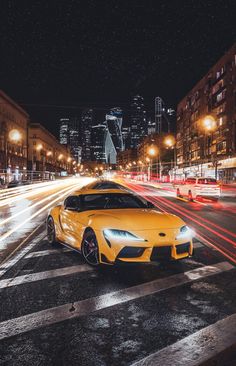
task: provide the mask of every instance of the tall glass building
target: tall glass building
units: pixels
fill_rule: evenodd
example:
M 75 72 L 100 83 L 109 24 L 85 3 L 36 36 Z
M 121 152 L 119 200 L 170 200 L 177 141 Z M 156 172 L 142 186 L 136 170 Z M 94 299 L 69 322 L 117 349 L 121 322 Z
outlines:
M 148 132 L 148 125 L 145 107 L 144 106 L 144 100 L 142 96 L 138 95 L 137 95 L 132 98 L 131 106 L 130 123 L 130 139 L 131 137 L 130 146 L 132 148 L 137 148 L 138 144 L 142 137 L 147 136 Z

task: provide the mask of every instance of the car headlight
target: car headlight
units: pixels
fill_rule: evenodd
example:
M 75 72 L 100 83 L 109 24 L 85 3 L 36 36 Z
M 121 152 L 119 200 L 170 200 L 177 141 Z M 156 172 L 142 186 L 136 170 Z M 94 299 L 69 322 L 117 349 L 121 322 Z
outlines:
M 145 241 L 145 239 L 138 237 L 135 235 L 127 231 L 114 229 L 105 229 L 103 232 L 104 236 L 106 240 L 112 239 L 132 241 Z
M 194 233 L 192 229 L 190 229 L 187 225 L 180 227 L 180 231 L 179 233 L 176 237 L 177 240 L 185 239 L 189 238 L 189 240 L 190 238 L 191 240 L 194 235 Z

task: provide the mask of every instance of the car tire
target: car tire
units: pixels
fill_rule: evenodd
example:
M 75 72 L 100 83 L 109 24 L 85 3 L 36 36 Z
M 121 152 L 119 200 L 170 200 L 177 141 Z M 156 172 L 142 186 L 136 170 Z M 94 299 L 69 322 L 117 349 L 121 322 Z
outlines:
M 49 243 L 49 244 L 54 245 L 58 244 L 57 243 L 56 236 L 55 226 L 53 218 L 51 216 L 49 217 L 48 217 L 46 226 L 47 232 L 47 239 Z
M 93 230 L 91 229 L 87 229 L 84 234 L 83 239 L 81 245 L 81 252 L 83 257 L 87 264 L 91 266 L 98 266 L 100 265 L 99 252 L 99 248 L 96 236 Z

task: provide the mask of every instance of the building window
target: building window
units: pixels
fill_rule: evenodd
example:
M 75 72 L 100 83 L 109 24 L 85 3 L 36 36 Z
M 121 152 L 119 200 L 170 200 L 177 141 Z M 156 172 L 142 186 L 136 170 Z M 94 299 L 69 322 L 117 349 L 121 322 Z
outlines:
M 225 99 L 226 93 L 226 89 L 223 90 L 223 91 L 218 94 L 217 95 L 216 99 L 218 104 L 220 102 L 224 99 Z

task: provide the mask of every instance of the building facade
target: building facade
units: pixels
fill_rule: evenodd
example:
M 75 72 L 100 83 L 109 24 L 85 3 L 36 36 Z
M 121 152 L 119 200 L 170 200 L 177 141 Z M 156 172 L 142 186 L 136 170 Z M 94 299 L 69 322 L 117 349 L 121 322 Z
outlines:
M 91 135 L 91 159 L 92 161 L 96 161 L 100 163 L 104 163 L 106 162 L 105 143 L 106 138 L 107 126 L 104 124 L 97 124 L 99 125 L 92 126 Z
M 28 126 L 29 116 L 21 107 L 2 91 L 0 91 L 0 173 L 4 181 L 4 174 L 9 173 L 15 172 L 17 174 L 18 171 L 27 169 L 27 130 Z
M 225 181 L 232 181 L 236 180 L 236 82 L 236 43 L 231 48 L 208 72 L 181 101 L 178 105 L 177 110 L 177 129 L 176 144 L 177 154 L 178 174 L 183 175 L 214 176 Z M 210 129 L 206 122 L 209 117 L 214 120 L 214 126 Z
M 45 172 L 61 172 L 63 171 L 72 172 L 73 160 L 70 155 L 70 151 L 69 148 L 59 142 L 54 135 L 53 135 L 44 127 L 39 123 L 30 123 L 28 131 L 28 153 L 29 167 L 31 171 L 36 172 L 42 172 L 42 174 Z
M 117 154 L 117 165 L 119 168 L 120 169 L 124 169 L 128 166 L 127 165 L 135 161 L 136 163 L 137 157 L 137 150 L 135 149 L 127 149 L 123 151 L 122 151 Z
M 60 127 L 59 128 L 59 138 L 60 144 L 65 145 L 67 145 L 69 142 L 69 126 L 70 122 L 69 118 L 61 118 L 59 122 Z
M 81 123 L 80 130 L 82 142 L 81 143 L 82 147 L 81 158 L 82 162 L 89 161 L 91 160 L 91 134 L 93 123 L 93 109 L 89 108 L 82 111 L 81 118 Z
M 148 134 L 148 125 L 145 107 L 144 106 L 144 100 L 142 96 L 138 95 L 137 95 L 132 98 L 131 106 L 130 121 L 130 148 L 137 148 L 138 145 L 141 139 Z

